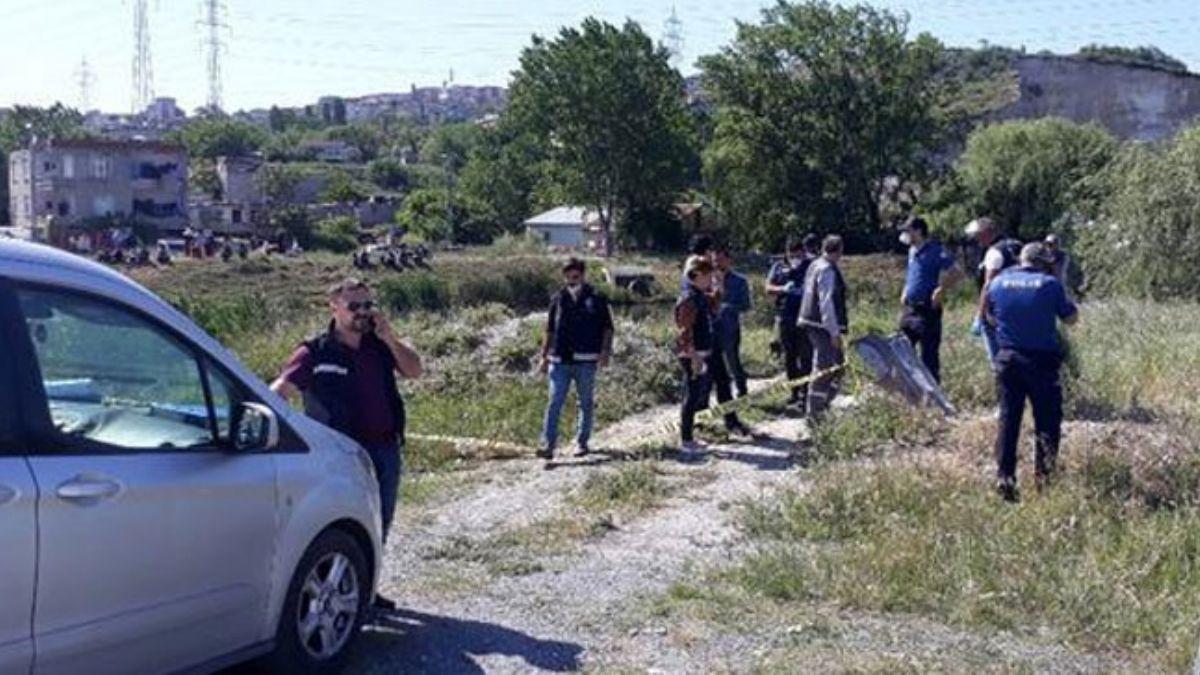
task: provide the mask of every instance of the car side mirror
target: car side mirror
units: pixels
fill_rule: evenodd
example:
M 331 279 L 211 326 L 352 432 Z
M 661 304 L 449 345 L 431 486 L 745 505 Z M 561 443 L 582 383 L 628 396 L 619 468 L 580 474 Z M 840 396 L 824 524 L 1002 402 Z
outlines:
M 273 410 L 261 403 L 246 402 L 241 405 L 240 412 L 235 432 L 234 445 L 236 450 L 246 452 L 272 449 L 278 445 L 279 439 L 279 425 L 277 417 Z

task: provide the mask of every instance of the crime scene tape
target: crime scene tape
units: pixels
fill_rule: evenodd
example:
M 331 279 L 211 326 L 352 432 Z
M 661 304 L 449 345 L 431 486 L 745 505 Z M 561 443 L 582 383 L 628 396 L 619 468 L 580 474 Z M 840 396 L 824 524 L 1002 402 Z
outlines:
M 809 384 L 821 378 L 833 375 L 845 369 L 844 363 L 800 378 L 789 379 L 785 376 L 778 376 L 745 396 L 698 412 L 696 417 L 698 421 L 705 420 L 740 410 L 750 404 L 755 399 L 782 389 Z M 520 455 L 533 454 L 536 448 L 522 444 L 499 440 L 445 435 L 408 433 L 406 439 L 435 443 L 445 443 L 460 447 L 466 447 L 485 450 L 502 450 Z M 679 432 L 679 422 L 671 420 L 664 423 L 660 429 L 662 435 L 670 437 Z
M 816 372 L 806 376 L 794 379 L 789 379 L 785 376 L 779 376 L 768 381 L 766 385 L 742 397 L 699 411 L 696 416 L 696 420 L 706 420 L 717 416 L 739 411 L 748 405 L 756 398 L 783 389 L 811 384 L 819 379 L 837 374 L 846 368 L 846 364 L 841 364 Z

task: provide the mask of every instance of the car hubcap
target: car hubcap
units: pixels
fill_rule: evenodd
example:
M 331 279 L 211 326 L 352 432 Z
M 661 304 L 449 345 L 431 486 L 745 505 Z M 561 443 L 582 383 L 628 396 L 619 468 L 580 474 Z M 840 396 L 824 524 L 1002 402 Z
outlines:
M 298 604 L 297 625 L 300 640 L 307 652 L 316 659 L 327 659 L 336 655 L 348 641 L 355 625 L 359 607 L 359 588 L 356 572 L 348 557 L 336 552 L 325 555 L 310 569 L 302 587 Z

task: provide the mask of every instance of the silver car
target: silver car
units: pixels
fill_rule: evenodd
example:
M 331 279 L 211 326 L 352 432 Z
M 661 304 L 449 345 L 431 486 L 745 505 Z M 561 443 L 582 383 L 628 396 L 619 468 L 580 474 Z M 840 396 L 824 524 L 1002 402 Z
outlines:
M 107 268 L 45 246 L 2 239 L 0 255 L 0 674 L 205 672 L 258 657 L 280 673 L 336 671 L 353 645 L 373 596 L 381 552 L 378 493 L 368 456 L 353 441 L 295 412 L 208 335 L 154 294 Z

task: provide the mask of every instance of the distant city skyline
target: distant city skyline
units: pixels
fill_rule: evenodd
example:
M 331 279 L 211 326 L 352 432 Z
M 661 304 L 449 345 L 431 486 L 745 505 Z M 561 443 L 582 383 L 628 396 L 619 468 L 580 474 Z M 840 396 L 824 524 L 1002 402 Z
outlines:
M 666 0 L 557 0 L 541 3 L 488 0 L 447 0 L 437 3 L 402 0 L 342 0 L 332 3 L 304 0 L 225 0 L 224 102 L 228 110 L 304 105 L 323 95 L 356 96 L 442 84 L 453 70 L 455 83 L 505 86 L 532 34 L 551 36 L 591 15 L 617 24 L 630 17 L 660 41 L 673 6 L 683 26 L 683 73 L 693 75 L 698 57 L 718 50 L 734 38 L 737 21 L 758 22 L 761 9 L 775 3 L 765 0 Z M 1193 0 L 878 0 L 871 5 L 911 14 L 913 32 L 928 31 L 950 46 L 977 46 L 982 41 L 1018 48 L 1069 53 L 1090 42 L 1126 46 L 1154 45 L 1200 71 L 1200 49 L 1191 37 L 1200 29 L 1200 5 Z M 131 109 L 132 0 L 0 0 L 5 29 L 0 45 L 0 105 L 62 103 L 80 106 L 79 73 L 81 59 L 86 58 L 91 72 L 90 99 L 94 107 L 111 113 Z M 150 0 L 151 48 L 155 94 L 176 98 L 188 112 L 205 103 L 207 86 L 198 0 Z

